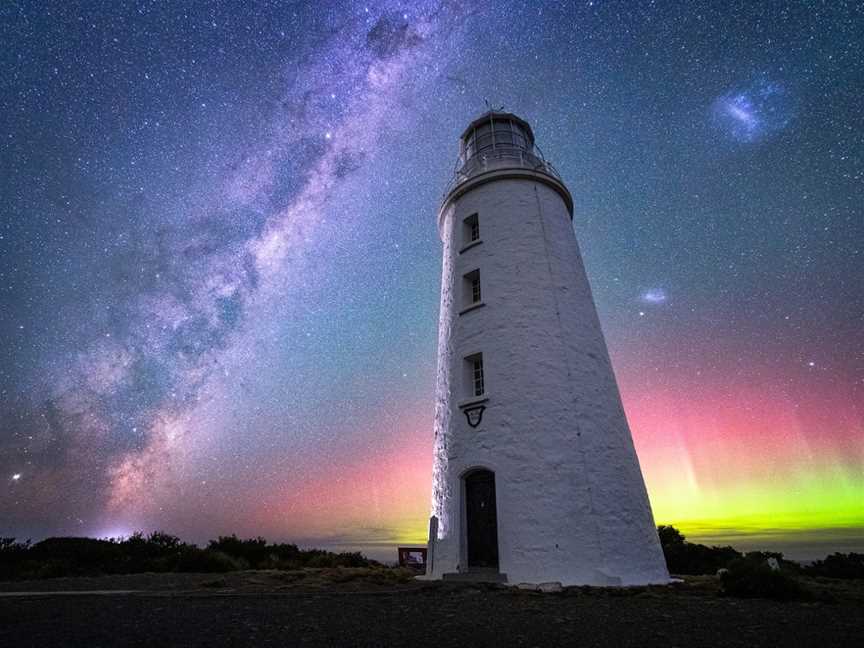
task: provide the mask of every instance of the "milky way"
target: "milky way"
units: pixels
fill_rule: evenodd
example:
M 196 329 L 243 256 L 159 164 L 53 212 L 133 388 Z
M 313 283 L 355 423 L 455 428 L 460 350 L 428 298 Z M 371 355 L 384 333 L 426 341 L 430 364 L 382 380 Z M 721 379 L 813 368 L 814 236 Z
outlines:
M 197 541 L 232 532 L 325 543 L 372 545 L 423 539 L 429 507 L 440 248 L 433 216 L 453 169 L 459 133 L 490 101 L 529 119 L 543 148 L 575 195 L 575 223 L 657 517 L 708 535 L 719 527 L 746 535 L 779 526 L 784 537 L 813 532 L 839 546 L 862 525 L 864 361 L 861 352 L 864 126 L 858 100 L 864 83 L 862 14 L 841 6 L 807 13 L 752 7 L 727 15 L 713 4 L 647 5 L 389 1 L 385 2 L 114 7 L 3 5 L 2 16 L 0 211 L 0 535 L 113 534 L 161 527 Z

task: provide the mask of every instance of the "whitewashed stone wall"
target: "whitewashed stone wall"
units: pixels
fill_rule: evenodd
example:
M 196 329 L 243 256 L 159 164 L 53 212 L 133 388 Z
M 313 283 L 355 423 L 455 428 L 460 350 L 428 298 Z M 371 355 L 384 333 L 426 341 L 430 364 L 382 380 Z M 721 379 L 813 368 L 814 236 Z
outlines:
M 650 506 L 566 204 L 559 193 L 548 184 L 532 178 L 498 172 L 501 178 L 476 186 L 446 205 L 439 218 L 444 250 L 440 324 L 432 514 L 438 517 L 437 538 L 430 538 L 433 560 L 431 577 L 467 570 L 462 475 L 471 468 L 484 467 L 495 472 L 500 570 L 512 582 L 560 581 L 565 584 L 626 585 L 669 581 Z M 464 356 L 483 352 L 487 406 L 480 427 L 470 428 L 457 405 L 471 393 L 464 379 Z M 479 267 L 484 306 L 462 314 L 462 276 Z M 479 213 L 481 243 L 461 253 L 464 217 Z

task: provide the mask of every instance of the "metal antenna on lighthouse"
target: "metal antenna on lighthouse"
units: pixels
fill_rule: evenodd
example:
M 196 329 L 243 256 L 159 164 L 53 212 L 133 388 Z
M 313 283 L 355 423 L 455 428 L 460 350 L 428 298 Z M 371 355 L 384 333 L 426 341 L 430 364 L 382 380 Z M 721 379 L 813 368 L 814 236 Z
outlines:
M 504 108 L 504 104 L 503 104 L 498 108 L 494 108 L 490 102 L 487 98 L 484 98 L 484 102 L 486 106 L 488 112 L 503 112 Z

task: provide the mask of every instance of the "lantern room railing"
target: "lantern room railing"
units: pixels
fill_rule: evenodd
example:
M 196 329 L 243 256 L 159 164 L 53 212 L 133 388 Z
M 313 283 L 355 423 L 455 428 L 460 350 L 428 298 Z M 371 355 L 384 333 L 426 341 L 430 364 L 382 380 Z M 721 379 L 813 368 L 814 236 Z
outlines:
M 561 176 L 550 162 L 546 161 L 536 144 L 530 151 L 520 146 L 499 144 L 492 147 L 487 147 L 469 157 L 460 157 L 457 161 L 453 176 L 444 189 L 443 196 L 445 197 L 458 186 L 473 177 L 487 171 L 508 168 L 522 168 L 549 174 L 560 181 Z

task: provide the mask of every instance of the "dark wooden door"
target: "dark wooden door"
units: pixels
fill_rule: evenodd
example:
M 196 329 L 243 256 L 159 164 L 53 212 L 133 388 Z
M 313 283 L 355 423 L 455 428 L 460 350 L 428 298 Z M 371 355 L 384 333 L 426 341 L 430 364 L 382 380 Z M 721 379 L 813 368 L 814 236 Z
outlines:
M 467 530 L 468 567 L 477 567 L 498 568 L 497 520 L 494 472 L 486 470 L 479 470 L 469 474 L 465 479 Z

